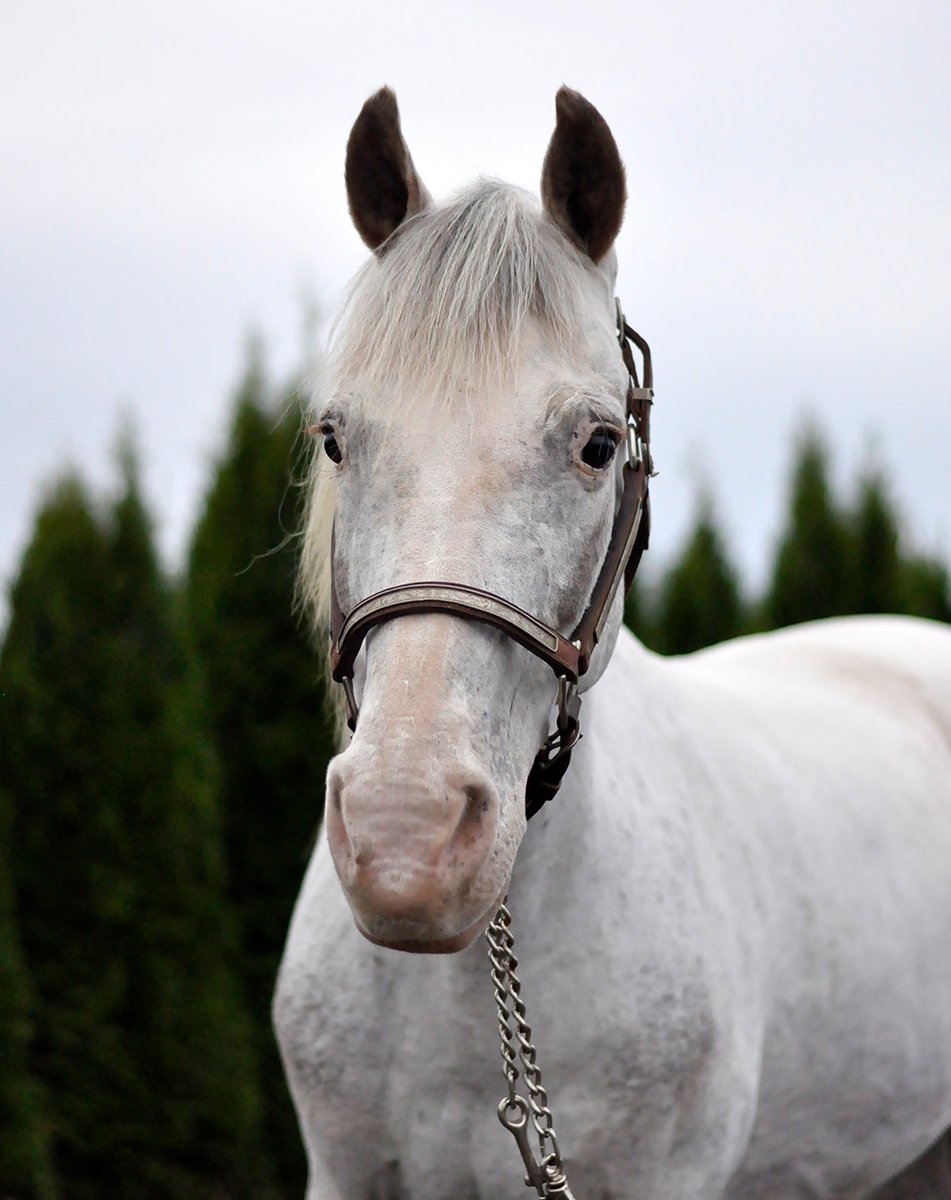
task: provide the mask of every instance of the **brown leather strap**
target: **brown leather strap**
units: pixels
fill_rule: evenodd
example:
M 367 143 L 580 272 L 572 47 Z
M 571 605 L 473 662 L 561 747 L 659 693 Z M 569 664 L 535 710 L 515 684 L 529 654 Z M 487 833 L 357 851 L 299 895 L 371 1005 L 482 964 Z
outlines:
M 637 467 L 625 466 L 625 485 L 620 504 L 616 514 L 608 549 L 585 611 L 570 640 L 579 646 L 579 674 L 584 674 L 590 665 L 591 657 L 603 631 L 619 586 L 638 541 L 638 536 L 647 516 L 648 477 L 643 463 Z M 643 552 L 644 544 L 642 540 L 638 554 Z
M 331 671 L 334 679 L 340 681 L 352 675 L 355 659 L 366 636 L 374 626 L 397 617 L 419 613 L 441 612 L 479 621 L 495 627 L 548 663 L 557 676 L 565 675 L 576 682 L 579 672 L 579 649 L 553 629 L 513 604 L 487 591 L 466 585 L 444 582 L 426 582 L 396 586 L 378 592 L 361 601 L 342 622 L 331 647 Z
M 625 365 L 628 371 L 627 413 L 629 425 L 628 460 L 623 469 L 623 493 L 615 518 L 607 551 L 584 613 L 570 640 L 579 646 L 579 674 L 585 674 L 623 577 L 627 592 L 649 539 L 650 515 L 648 495 L 652 466 L 649 447 L 649 417 L 653 396 L 653 373 L 649 345 L 626 323 L 618 303 L 618 336 Z M 630 345 L 632 339 L 642 352 L 644 363 L 644 387 L 639 387 L 636 367 Z

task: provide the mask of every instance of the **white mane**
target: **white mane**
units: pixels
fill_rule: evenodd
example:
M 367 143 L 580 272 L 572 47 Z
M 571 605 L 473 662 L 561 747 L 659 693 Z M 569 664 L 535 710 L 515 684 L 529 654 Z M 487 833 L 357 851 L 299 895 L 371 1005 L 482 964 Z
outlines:
M 316 407 L 334 395 L 356 397 L 385 411 L 420 409 L 420 416 L 458 409 L 489 384 L 503 382 L 511 373 L 526 320 L 532 315 L 554 344 L 567 352 L 582 325 L 583 298 L 581 282 L 585 259 L 546 218 L 530 195 L 496 180 L 479 180 L 442 207 L 428 209 L 406 222 L 356 276 L 335 329 Z M 329 619 L 329 546 L 335 500 L 334 474 L 320 451 L 319 439 L 310 470 L 309 498 L 302 550 L 300 594 L 321 642 Z
M 527 316 L 536 315 L 559 342 L 570 339 L 578 323 L 581 300 L 577 281 L 581 258 L 541 212 L 530 195 L 495 180 L 480 180 L 442 207 L 426 210 L 400 227 L 378 256 L 371 258 L 355 278 L 338 325 L 329 364 L 332 385 L 373 397 L 397 393 L 402 404 L 421 393 L 446 399 L 476 390 L 508 370 Z

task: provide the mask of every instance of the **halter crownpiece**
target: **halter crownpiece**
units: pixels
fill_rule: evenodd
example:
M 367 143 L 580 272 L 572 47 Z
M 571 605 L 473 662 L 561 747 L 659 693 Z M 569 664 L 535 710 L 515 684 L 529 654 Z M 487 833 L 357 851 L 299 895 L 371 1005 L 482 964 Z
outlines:
M 578 682 L 588 669 L 623 578 L 626 595 L 648 543 L 650 526 L 649 481 L 654 472 L 650 449 L 650 410 L 653 400 L 653 375 L 649 344 L 627 324 L 618 300 L 616 304 L 618 340 L 628 375 L 626 461 L 623 467 L 623 487 L 606 554 L 585 610 L 575 630 L 567 637 L 500 596 L 465 584 L 425 581 L 390 587 L 364 598 L 345 616 L 340 607 L 334 582 L 334 550 L 331 546 L 331 675 L 345 691 L 349 729 L 355 730 L 358 713 L 352 682 L 355 660 L 369 631 L 380 623 L 402 616 L 430 612 L 447 613 L 493 626 L 546 662 L 558 678 L 557 725 L 538 752 L 526 783 L 526 815 L 529 819 L 557 792 L 570 761 L 571 751 L 580 736 Z M 631 343 L 639 349 L 643 359 L 644 386 L 639 385 Z

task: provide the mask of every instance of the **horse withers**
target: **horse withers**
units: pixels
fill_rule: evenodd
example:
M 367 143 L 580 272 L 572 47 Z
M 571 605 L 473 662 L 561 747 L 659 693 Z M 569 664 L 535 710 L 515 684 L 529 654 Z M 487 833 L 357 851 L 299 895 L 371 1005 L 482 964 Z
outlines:
M 351 216 L 373 255 L 355 281 L 329 353 L 301 579 L 318 628 L 359 616 L 367 599 L 441 585 L 444 597 L 495 597 L 497 621 L 443 606 L 391 608 L 363 629 L 346 676 L 354 733 L 328 770 L 325 825 L 295 910 L 275 996 L 275 1023 L 310 1165 L 307 1200 L 455 1200 L 519 1195 L 519 1163 L 495 1115 L 502 1084 L 487 963 L 476 942 L 507 893 L 522 945 L 522 975 L 571 1185 L 578 1200 L 949 1199 L 946 1132 L 951 1124 L 951 630 L 899 617 L 837 620 L 737 641 L 676 660 L 651 655 L 622 627 L 623 587 L 609 601 L 581 683 L 583 734 L 557 796 L 526 828 L 526 783 L 550 730 L 558 680 L 527 634 L 520 640 L 498 615 L 519 613 L 567 641 L 583 616 L 609 550 L 630 464 L 629 369 L 619 348 L 613 285 L 626 182 L 614 140 L 603 118 L 579 95 L 562 88 L 541 182 L 542 204 L 500 182 L 480 181 L 440 207 L 429 198 L 403 140 L 394 95 L 385 89 L 366 102 L 349 139 L 346 174 Z

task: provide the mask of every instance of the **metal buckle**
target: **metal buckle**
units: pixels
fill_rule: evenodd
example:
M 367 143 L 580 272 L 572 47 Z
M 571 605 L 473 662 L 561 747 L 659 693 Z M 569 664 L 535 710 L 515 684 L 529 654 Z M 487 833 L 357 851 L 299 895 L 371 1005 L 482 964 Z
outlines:
M 577 690 L 577 681 L 570 679 L 566 674 L 558 677 L 557 713 L 555 729 L 549 734 L 536 757 L 536 766 L 543 771 L 549 770 L 570 752 L 581 736 L 580 729 L 580 714 L 581 700 Z
M 353 688 L 353 681 L 351 676 L 344 676 L 340 681 L 343 688 L 346 702 L 347 714 L 347 725 L 351 732 L 355 732 L 359 711 Z
M 558 714 L 556 723 L 558 732 L 564 740 L 574 726 L 575 736 L 567 748 L 563 743 L 561 749 L 569 748 L 577 739 L 578 718 L 580 711 L 580 699 L 577 692 L 577 681 L 569 679 L 567 675 L 560 675 L 558 682 L 558 694 L 557 698 Z

